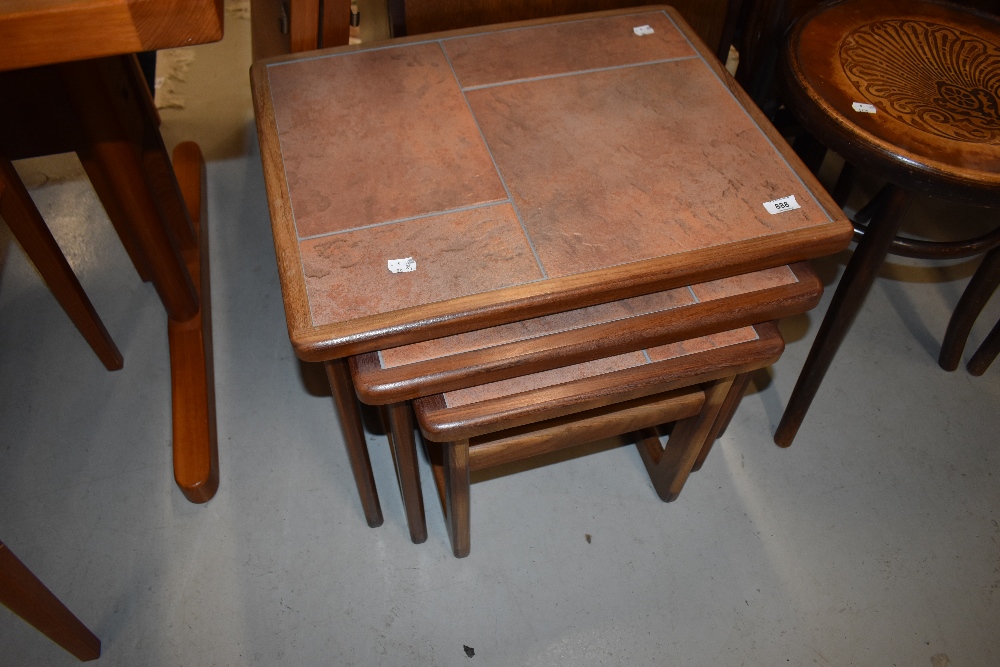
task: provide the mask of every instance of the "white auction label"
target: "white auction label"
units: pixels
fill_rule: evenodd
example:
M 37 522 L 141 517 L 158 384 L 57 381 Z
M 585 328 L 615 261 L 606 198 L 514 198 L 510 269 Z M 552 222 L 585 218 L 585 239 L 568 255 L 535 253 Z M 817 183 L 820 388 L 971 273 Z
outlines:
M 791 195 L 786 197 L 762 203 L 763 205 L 768 212 L 773 215 L 783 212 L 801 208 L 797 202 L 794 195 Z
M 867 103 L 854 102 L 852 105 L 854 111 L 858 112 L 874 114 L 877 113 L 877 109 L 874 105 Z
M 388 270 L 393 273 L 411 272 L 416 270 L 416 260 L 412 257 L 407 257 L 409 258 L 395 259 L 388 260 Z
M 653 28 L 649 25 L 642 25 L 642 26 L 633 27 L 633 31 L 636 35 L 641 36 L 652 34 L 654 33 Z

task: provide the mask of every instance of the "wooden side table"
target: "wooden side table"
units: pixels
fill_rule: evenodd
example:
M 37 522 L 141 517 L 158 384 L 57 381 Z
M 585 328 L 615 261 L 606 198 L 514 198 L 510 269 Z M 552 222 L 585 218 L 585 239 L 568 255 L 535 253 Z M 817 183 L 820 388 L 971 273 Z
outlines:
M 212 365 L 207 253 L 203 193 L 204 165 L 196 145 L 178 145 L 172 165 L 158 131 L 158 118 L 144 80 L 131 52 L 216 41 L 222 37 L 222 0 L 113 0 L 98 3 L 85 0 L 12 0 L 0 8 L 0 81 L 6 98 L 0 109 L 0 150 L 9 160 L 75 150 L 139 273 L 153 282 L 167 312 L 171 359 L 173 417 L 174 479 L 191 502 L 205 502 L 214 496 L 219 482 Z

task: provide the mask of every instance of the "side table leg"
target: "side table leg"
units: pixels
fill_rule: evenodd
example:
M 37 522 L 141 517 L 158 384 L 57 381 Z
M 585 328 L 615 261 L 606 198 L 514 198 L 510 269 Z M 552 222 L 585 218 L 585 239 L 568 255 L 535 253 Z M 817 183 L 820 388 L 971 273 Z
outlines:
M 730 389 L 726 396 L 718 415 L 711 429 L 691 470 L 693 472 L 700 470 L 715 441 L 726 429 L 739 406 L 748 386 L 750 379 L 750 373 L 743 373 L 736 376 Z
M 391 431 L 391 442 L 395 456 L 397 476 L 405 510 L 411 539 L 416 544 L 424 543 L 428 537 L 417 459 L 412 408 L 408 401 L 390 404 L 387 408 L 388 418 Z
M 870 223 L 867 231 L 854 252 L 840 281 L 775 434 L 774 439 L 779 446 L 788 447 L 792 442 L 840 345 L 846 336 L 871 287 L 912 198 L 909 192 L 894 186 L 888 186 L 885 203 Z
M 361 418 L 347 360 L 337 359 L 324 363 L 340 422 L 343 436 L 353 474 L 368 525 L 374 528 L 383 524 L 383 518 L 371 466 Z
M 173 153 L 174 172 L 200 243 L 182 252 L 187 269 L 195 279 L 195 286 L 201 308 L 195 316 L 183 322 L 168 319 L 168 335 L 171 364 L 173 421 L 173 463 L 176 482 L 189 501 L 202 504 L 214 497 L 219 485 L 219 472 L 212 341 L 207 212 L 205 165 L 199 146 L 191 141 L 177 145 Z
M 658 496 L 665 502 L 671 502 L 677 499 L 683 488 L 697 458 L 705 445 L 707 437 L 715 422 L 736 377 L 719 379 L 704 386 L 705 402 L 699 414 L 676 422 L 665 449 L 654 429 L 644 429 L 638 432 L 636 445 Z
M 45 586 L 4 544 L 0 541 L 0 602 L 57 644 L 82 661 L 94 660 L 101 656 L 101 641 L 59 601 Z

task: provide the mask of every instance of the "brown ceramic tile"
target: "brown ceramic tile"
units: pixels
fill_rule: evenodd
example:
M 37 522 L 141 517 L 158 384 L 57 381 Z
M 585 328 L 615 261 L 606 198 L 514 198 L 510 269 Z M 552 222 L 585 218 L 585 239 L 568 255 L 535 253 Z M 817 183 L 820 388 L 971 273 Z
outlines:
M 624 16 L 584 20 L 509 30 L 483 35 L 446 40 L 443 44 L 461 84 L 468 87 L 527 78 L 696 55 L 694 50 L 663 12 L 646 12 Z M 637 36 L 632 28 L 648 24 L 654 31 L 652 35 Z
M 825 223 L 829 220 L 796 176 L 702 60 L 694 59 L 532 81 L 471 91 L 466 93 L 546 271 L 552 278 Z M 774 215 L 768 214 L 761 203 L 794 194 L 802 208 Z
M 700 302 L 704 302 L 740 294 L 745 294 L 766 289 L 770 289 L 786 285 L 797 283 L 798 279 L 788 266 L 782 266 L 769 269 L 694 285 L 691 288 Z
M 653 362 L 657 362 L 723 347 L 756 340 L 758 336 L 753 327 L 745 327 L 738 329 L 732 330 L 685 341 L 681 341 L 648 349 L 647 353 Z
M 456 407 L 543 388 L 639 366 L 647 363 L 644 354 L 640 351 L 592 361 L 492 383 L 445 393 L 444 397 L 448 407 Z
M 300 238 L 506 198 L 505 192 L 440 46 L 435 43 L 344 54 L 270 66 L 268 71 L 278 133 L 296 226 Z
M 619 301 L 503 325 L 385 350 L 380 353 L 383 368 L 389 368 L 452 355 L 468 351 L 487 348 L 607 322 L 670 309 L 696 302 L 688 288 L 681 288 Z
M 300 250 L 313 323 L 317 326 L 502 288 L 540 279 L 542 275 L 511 206 L 505 203 L 327 236 L 300 242 Z M 418 265 L 414 272 L 392 274 L 387 268 L 387 260 L 413 257 Z

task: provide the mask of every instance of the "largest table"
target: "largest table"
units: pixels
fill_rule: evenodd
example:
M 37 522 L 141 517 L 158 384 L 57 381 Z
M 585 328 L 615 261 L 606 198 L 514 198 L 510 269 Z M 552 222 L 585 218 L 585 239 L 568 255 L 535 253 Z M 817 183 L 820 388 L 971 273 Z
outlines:
M 365 47 L 345 47 L 258 62 L 252 70 L 257 125 L 290 340 L 302 360 L 327 362 L 343 418 L 350 421 L 351 384 L 340 358 L 762 270 L 835 252 L 849 244 L 852 226 L 673 8 L 659 8 L 608 12 L 437 34 Z M 414 271 L 390 272 L 389 261 L 413 259 Z M 770 212 L 764 203 L 789 197 L 798 205 Z

